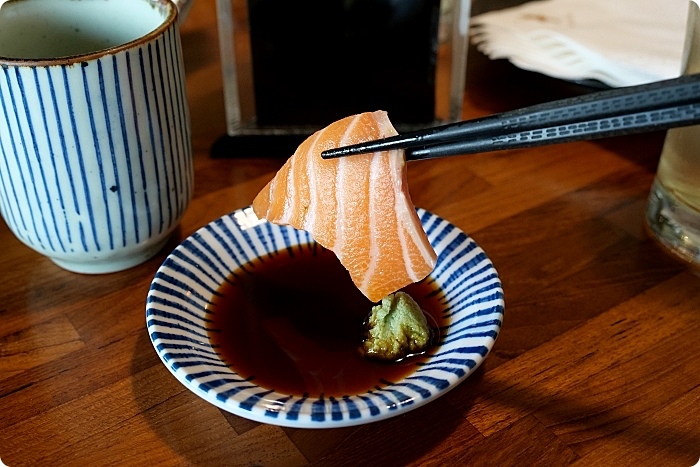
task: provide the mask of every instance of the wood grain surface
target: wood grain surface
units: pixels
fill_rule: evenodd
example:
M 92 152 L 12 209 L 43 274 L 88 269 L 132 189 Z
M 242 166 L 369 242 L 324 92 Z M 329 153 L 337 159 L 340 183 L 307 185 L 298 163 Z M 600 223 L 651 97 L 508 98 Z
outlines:
M 123 272 L 95 277 L 66 272 L 20 243 L 0 221 L 0 460 L 11 467 L 132 465 L 197 466 L 473 465 L 478 466 L 692 466 L 700 459 L 700 278 L 662 251 L 644 232 L 643 213 L 663 140 L 662 133 L 410 163 L 409 182 L 414 203 L 446 218 L 470 234 L 488 254 L 501 276 L 506 300 L 505 324 L 492 352 L 477 371 L 445 396 L 402 416 L 358 427 L 324 430 L 289 429 L 252 422 L 224 412 L 199 398 L 174 379 L 157 357 L 145 328 L 145 298 L 154 273 L 169 251 L 203 224 L 248 204 L 281 165 L 287 156 L 211 158 L 211 146 L 226 132 L 214 0 L 196 0 L 182 31 L 196 168 L 194 200 L 166 249 L 147 263 Z M 470 49 L 464 118 L 471 118 L 582 93 L 590 90 L 516 69 L 506 62 L 493 62 Z

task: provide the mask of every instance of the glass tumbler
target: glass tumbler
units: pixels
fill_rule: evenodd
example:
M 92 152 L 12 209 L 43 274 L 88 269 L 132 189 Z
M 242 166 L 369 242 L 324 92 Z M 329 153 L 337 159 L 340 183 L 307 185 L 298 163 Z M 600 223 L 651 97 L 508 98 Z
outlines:
M 651 188 L 646 217 L 647 224 L 652 235 L 658 242 L 675 256 L 691 265 L 695 270 L 700 271 L 700 124 L 688 127 L 678 128 L 668 130 L 660 158 L 656 176 Z M 700 8 L 695 0 L 690 1 L 682 70 L 684 74 L 700 73 Z

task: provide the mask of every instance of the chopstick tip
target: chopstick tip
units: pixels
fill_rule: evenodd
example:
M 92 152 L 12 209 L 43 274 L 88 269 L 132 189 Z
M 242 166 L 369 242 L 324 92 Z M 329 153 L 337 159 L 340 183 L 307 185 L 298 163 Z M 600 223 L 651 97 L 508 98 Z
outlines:
M 332 149 L 330 150 L 325 150 L 321 152 L 321 158 L 324 159 L 331 159 L 339 157 L 336 153 L 337 150 Z

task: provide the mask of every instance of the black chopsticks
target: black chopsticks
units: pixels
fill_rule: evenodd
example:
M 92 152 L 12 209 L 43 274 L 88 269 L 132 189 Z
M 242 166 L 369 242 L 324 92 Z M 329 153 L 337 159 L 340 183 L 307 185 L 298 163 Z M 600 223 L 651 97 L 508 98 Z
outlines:
M 700 123 L 700 73 L 652 83 L 597 92 L 529 107 L 473 120 L 454 123 L 369 142 L 323 151 L 322 158 L 333 158 L 383 150 L 404 149 L 406 160 L 415 160 L 509 149 L 522 148 L 661 130 Z

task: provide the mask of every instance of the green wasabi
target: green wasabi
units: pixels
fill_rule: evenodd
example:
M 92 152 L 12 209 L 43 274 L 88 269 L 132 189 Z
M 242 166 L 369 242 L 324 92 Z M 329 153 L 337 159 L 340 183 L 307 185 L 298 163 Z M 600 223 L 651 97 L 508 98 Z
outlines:
M 373 307 L 366 323 L 366 337 L 363 343 L 363 349 L 367 357 L 385 360 L 397 361 L 409 355 L 419 353 L 429 346 L 431 335 L 431 331 L 426 318 L 420 307 L 407 293 L 399 291 L 382 299 L 381 303 Z

